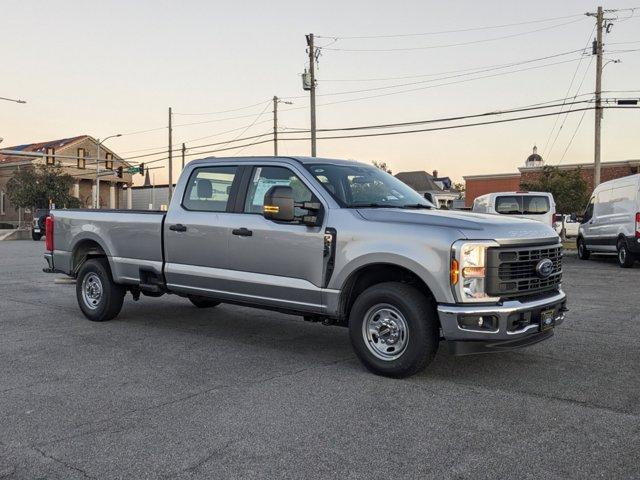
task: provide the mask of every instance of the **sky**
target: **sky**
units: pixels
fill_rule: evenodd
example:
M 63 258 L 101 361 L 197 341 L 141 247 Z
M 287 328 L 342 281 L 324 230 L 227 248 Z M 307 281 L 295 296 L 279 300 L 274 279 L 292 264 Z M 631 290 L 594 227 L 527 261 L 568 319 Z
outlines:
M 483 69 L 589 48 L 594 32 L 595 18 L 579 15 L 596 9 L 597 3 L 582 1 L 342 1 L 305 2 L 297 1 L 64 1 L 4 0 L 0 41 L 2 60 L 0 96 L 27 100 L 25 105 L 0 100 L 0 135 L 3 147 L 87 134 L 99 139 L 122 132 L 122 137 L 109 139 L 107 145 L 124 158 L 166 150 L 168 106 L 173 108 L 174 146 L 186 142 L 190 154 L 249 142 L 197 149 L 193 147 L 271 132 L 273 95 L 294 103 L 279 105 L 280 138 L 301 137 L 290 129 L 309 129 L 309 99 L 299 76 L 307 65 L 305 34 L 314 33 L 322 49 L 317 68 L 317 124 L 320 129 L 416 121 L 488 112 L 540 103 L 595 91 L 595 59 L 576 53 L 473 75 L 460 70 Z M 436 171 L 460 181 L 464 175 L 515 172 L 536 144 L 548 164 L 592 162 L 593 154 L 594 115 L 591 111 L 500 124 L 401 135 L 318 141 L 318 156 L 384 162 L 394 173 L 410 170 Z M 605 66 L 603 80 L 604 97 L 640 98 L 640 10 L 606 14 L 616 19 L 605 39 L 605 60 L 622 60 Z M 602 159 L 608 161 L 640 158 L 640 109 L 625 111 L 611 109 L 604 112 Z M 272 143 L 221 151 L 214 155 L 273 155 Z M 280 155 L 310 155 L 310 142 L 306 141 L 280 141 Z M 640 8 L 640 0 L 603 3 L 605 9 Z M 153 167 L 157 184 L 166 180 L 165 160 L 146 164 Z M 479 28 L 524 22 L 534 22 L 499 28 Z M 180 168 L 178 157 L 173 175 L 178 176 Z M 196 154 L 187 160 L 209 156 Z M 145 160 L 162 158 L 162 153 Z

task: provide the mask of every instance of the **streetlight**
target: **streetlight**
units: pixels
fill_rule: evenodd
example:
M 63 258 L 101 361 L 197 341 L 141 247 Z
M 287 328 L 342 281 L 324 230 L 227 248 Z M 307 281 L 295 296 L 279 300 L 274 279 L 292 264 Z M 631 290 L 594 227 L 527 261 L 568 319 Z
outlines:
M 97 144 L 96 167 L 96 187 L 95 192 L 94 206 L 97 210 L 100 208 L 99 199 L 99 183 L 100 161 L 100 147 L 102 143 L 109 139 L 122 136 L 122 134 L 116 134 L 107 137 L 100 141 L 100 139 L 96 139 Z
M 28 103 L 24 100 L 7 98 L 5 97 L 0 97 L 0 100 L 3 100 L 17 103 L 21 104 L 25 104 Z

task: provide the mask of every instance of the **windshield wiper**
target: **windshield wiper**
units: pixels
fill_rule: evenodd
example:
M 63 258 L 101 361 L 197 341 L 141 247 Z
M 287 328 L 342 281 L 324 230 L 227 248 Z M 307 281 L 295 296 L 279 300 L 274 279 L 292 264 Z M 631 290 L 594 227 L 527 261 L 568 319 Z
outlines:
M 352 204 L 347 207 L 350 208 L 399 208 L 399 206 L 386 204 L 374 203 L 366 203 L 368 204 L 362 203 L 364 204 Z
M 431 206 L 426 204 L 422 204 L 416 203 L 418 204 L 409 204 L 403 205 L 397 208 L 410 209 L 419 209 L 423 208 L 425 209 L 429 209 L 434 208 Z

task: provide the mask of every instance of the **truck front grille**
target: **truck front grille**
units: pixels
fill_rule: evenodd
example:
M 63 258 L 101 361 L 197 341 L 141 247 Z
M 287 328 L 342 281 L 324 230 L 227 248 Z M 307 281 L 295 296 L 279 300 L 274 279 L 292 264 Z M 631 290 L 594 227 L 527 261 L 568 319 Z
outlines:
M 562 276 L 562 248 L 559 244 L 550 246 L 522 247 L 500 247 L 488 249 L 487 258 L 487 293 L 493 296 L 498 296 L 504 298 L 512 298 L 542 293 L 558 289 Z M 547 276 L 539 273 L 537 267 L 544 259 L 549 259 L 552 263 L 551 273 Z

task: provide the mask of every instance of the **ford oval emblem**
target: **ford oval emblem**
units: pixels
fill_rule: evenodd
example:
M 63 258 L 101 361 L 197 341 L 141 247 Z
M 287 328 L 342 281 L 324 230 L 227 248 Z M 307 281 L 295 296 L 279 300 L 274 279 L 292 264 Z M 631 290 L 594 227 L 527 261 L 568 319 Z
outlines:
M 537 275 L 542 278 L 547 278 L 553 273 L 554 267 L 553 261 L 547 258 L 539 261 L 535 268 Z

